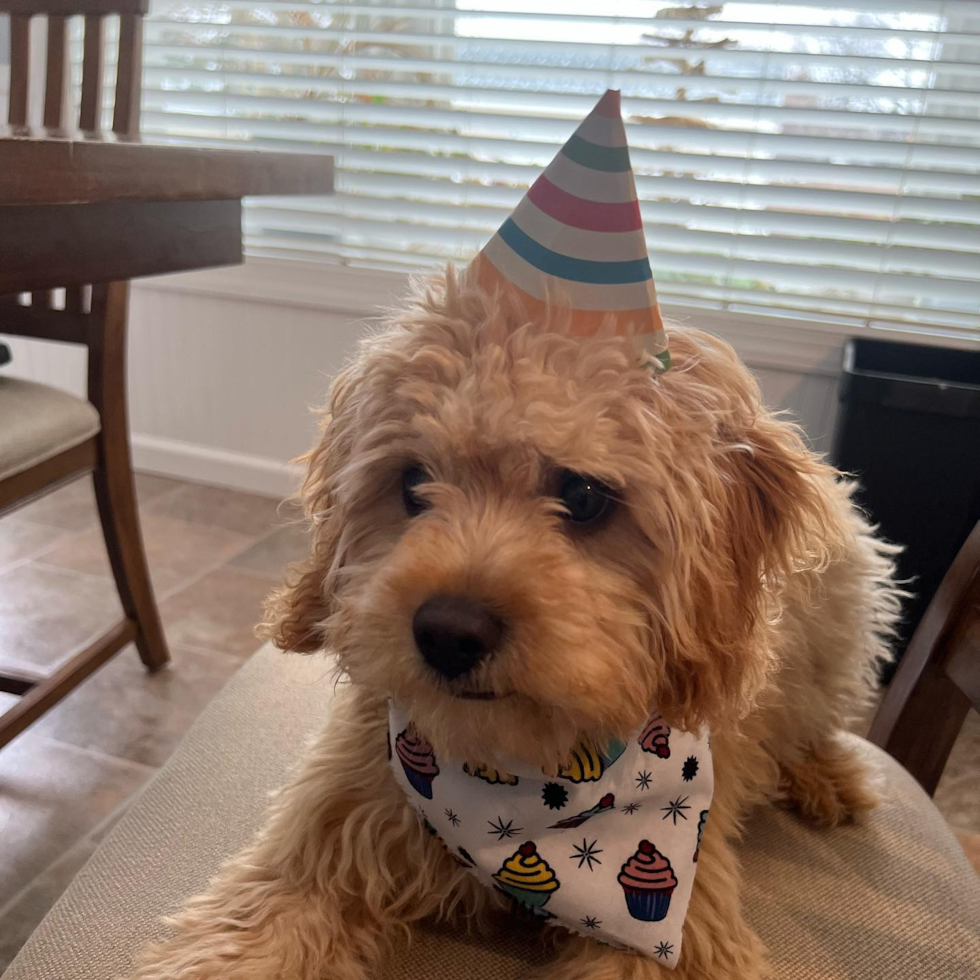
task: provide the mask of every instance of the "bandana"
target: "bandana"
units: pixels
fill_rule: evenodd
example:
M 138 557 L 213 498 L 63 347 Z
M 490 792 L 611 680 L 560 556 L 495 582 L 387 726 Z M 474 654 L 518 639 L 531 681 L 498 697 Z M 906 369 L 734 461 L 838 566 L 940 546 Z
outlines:
M 397 781 L 431 833 L 438 835 L 452 857 L 486 885 L 507 895 L 526 914 L 610 944 L 635 950 L 672 968 L 680 957 L 683 924 L 697 868 L 699 848 L 712 794 L 713 772 L 709 738 L 669 728 L 659 713 L 654 711 L 640 731 L 626 742 L 613 741 L 602 747 L 580 742 L 555 778 L 513 763 L 499 770 L 434 755 L 433 748 L 393 701 L 389 709 L 390 764 Z

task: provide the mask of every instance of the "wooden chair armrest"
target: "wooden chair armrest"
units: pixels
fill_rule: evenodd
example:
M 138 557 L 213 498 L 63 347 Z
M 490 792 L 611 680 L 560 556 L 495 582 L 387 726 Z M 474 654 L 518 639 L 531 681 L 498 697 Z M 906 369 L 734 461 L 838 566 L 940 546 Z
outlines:
M 921 621 L 873 721 L 868 739 L 889 753 L 913 775 L 930 795 L 934 792 L 969 708 L 980 704 L 980 526 L 978 522 L 954 560 Z

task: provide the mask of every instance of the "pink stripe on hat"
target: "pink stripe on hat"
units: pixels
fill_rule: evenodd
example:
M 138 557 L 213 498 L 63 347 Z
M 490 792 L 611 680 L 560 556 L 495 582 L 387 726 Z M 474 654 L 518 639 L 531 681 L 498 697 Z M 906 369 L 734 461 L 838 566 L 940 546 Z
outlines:
M 618 232 L 635 231 L 643 229 L 638 200 L 614 204 L 590 201 L 561 190 L 542 173 L 527 192 L 527 197 L 540 209 L 554 219 L 574 228 L 602 232 Z

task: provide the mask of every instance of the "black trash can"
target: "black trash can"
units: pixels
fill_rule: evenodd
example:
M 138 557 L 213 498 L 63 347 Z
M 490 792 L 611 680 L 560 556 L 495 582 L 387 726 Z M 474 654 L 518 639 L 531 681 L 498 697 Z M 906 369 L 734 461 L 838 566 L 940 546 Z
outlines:
M 959 350 L 870 339 L 852 339 L 846 344 L 832 457 L 838 468 L 858 475 L 861 486 L 857 499 L 879 525 L 882 536 L 906 548 L 898 563 L 900 577 L 913 580 L 909 587 L 915 596 L 906 602 L 897 652 L 901 655 L 950 564 L 980 516 L 980 351 Z M 890 680 L 891 670 L 882 679 Z

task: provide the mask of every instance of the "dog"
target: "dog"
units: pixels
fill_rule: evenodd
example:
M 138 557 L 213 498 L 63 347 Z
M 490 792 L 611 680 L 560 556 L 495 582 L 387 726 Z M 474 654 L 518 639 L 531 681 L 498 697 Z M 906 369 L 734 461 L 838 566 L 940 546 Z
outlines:
M 507 302 L 450 269 L 425 283 L 334 381 L 302 493 L 312 548 L 270 599 L 262 632 L 284 651 L 333 654 L 341 681 L 331 719 L 275 801 L 264 828 L 175 919 L 173 937 L 144 951 L 135 974 L 139 980 L 363 980 L 425 919 L 482 925 L 494 922 L 509 901 L 462 867 L 423 823 L 388 765 L 388 699 L 401 703 L 438 758 L 485 771 L 510 759 L 546 773 L 557 773 L 580 739 L 628 738 L 656 707 L 673 731 L 711 733 L 715 785 L 684 926 L 684 955 L 672 965 L 560 929 L 543 929 L 558 948 L 541 975 L 548 980 L 756 979 L 766 974 L 766 951 L 741 914 L 735 840 L 753 806 L 789 805 L 814 824 L 832 828 L 858 818 L 876 803 L 873 780 L 839 733 L 867 699 L 900 611 L 890 547 L 880 541 L 853 502 L 851 484 L 804 444 L 799 428 L 764 407 L 757 384 L 726 342 L 676 324 L 669 333 L 673 369 L 657 375 L 640 363 L 629 336 L 569 337 L 559 309 L 542 322 L 520 323 Z M 435 598 L 448 605 L 432 628 L 452 631 L 461 615 L 474 643 L 432 655 L 419 638 L 418 615 Z

